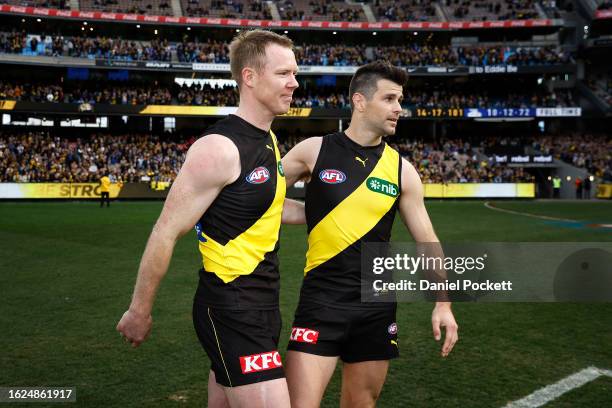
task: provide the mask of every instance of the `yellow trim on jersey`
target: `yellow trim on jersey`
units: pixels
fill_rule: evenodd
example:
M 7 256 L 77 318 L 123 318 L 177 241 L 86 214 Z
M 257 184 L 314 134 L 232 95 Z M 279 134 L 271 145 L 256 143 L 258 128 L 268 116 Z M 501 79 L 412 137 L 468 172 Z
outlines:
M 368 181 L 373 178 L 381 179 L 394 184 L 398 187 L 399 154 L 393 149 L 386 145 L 382 155 L 375 167 L 366 179 L 349 195 L 324 217 L 311 231 L 308 238 L 308 250 L 306 256 L 305 274 L 309 271 L 326 262 L 359 240 L 368 232 L 374 228 L 382 218 L 393 206 L 397 198 L 368 188 Z
M 280 174 L 278 164 L 281 159 L 275 135 L 271 132 L 276 160 L 276 188 L 274 200 L 268 209 L 252 226 L 235 238 L 223 245 L 217 242 L 203 232 L 206 242 L 199 241 L 199 248 L 203 258 L 203 266 L 206 271 L 215 273 L 226 284 L 241 276 L 250 274 L 264 258 L 264 256 L 275 248 L 279 235 L 283 205 L 286 192 L 286 185 L 284 176 Z

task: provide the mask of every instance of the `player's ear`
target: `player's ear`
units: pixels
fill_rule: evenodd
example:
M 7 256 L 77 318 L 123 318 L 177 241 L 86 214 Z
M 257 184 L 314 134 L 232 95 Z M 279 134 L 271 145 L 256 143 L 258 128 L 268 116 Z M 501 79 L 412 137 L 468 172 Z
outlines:
M 352 97 L 352 101 L 353 103 L 354 109 L 360 112 L 364 112 L 365 108 L 366 97 L 362 94 L 358 92 L 355 92 Z
M 254 85 L 255 75 L 255 71 L 253 68 L 249 67 L 244 67 L 241 72 L 242 79 L 242 83 L 247 86 L 249 87 L 253 87 Z

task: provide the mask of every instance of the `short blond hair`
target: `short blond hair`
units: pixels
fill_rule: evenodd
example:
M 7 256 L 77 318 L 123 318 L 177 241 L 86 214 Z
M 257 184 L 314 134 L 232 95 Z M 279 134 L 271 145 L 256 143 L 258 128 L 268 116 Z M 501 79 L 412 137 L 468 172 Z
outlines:
M 242 32 L 235 37 L 229 45 L 230 61 L 230 67 L 232 76 L 240 88 L 242 80 L 242 70 L 247 66 L 259 71 L 264 68 L 264 62 L 266 47 L 270 44 L 276 44 L 293 50 L 293 41 L 285 35 L 281 35 L 267 30 L 256 29 Z

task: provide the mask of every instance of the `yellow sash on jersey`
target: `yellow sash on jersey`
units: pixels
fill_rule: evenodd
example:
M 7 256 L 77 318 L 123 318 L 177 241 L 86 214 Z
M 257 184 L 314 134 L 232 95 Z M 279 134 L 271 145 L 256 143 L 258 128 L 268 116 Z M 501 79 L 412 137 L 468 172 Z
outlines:
M 235 238 L 222 245 L 204 233 L 201 234 L 206 238 L 205 242 L 199 241 L 199 249 L 202 255 L 204 270 L 215 273 L 224 283 L 228 283 L 243 275 L 249 275 L 264 258 L 265 254 L 270 252 L 275 248 L 279 235 L 283 207 L 286 191 L 285 177 L 280 173 L 278 164 L 281 159 L 275 135 L 271 131 L 276 161 L 276 188 L 274 200 L 267 210 L 252 226 Z
M 393 206 L 399 195 L 393 196 L 368 188 L 368 182 L 372 182 L 372 179 L 384 180 L 395 185 L 399 194 L 398 170 L 400 157 L 396 151 L 386 145 L 382 155 L 375 167 L 366 179 L 349 195 L 324 217 L 311 231 L 308 238 L 308 250 L 306 256 L 306 265 L 304 274 L 329 260 L 356 242 L 376 226 L 381 219 Z

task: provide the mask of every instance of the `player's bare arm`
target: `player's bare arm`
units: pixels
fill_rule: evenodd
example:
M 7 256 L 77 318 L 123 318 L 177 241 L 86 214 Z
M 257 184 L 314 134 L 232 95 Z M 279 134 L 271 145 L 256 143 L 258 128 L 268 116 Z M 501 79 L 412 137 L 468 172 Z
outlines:
M 418 174 L 414 167 L 406 160 L 402 158 L 402 176 L 401 187 L 402 193 L 400 197 L 399 208 L 401 218 L 416 242 L 425 243 L 439 242 L 426 209 L 424 201 L 424 196 L 422 183 Z M 453 315 L 450 302 L 437 302 L 432 313 L 432 326 L 434 337 L 437 341 L 441 339 L 441 327 L 445 327 L 445 339 L 441 350 L 441 354 L 444 358 L 450 353 L 458 339 L 458 326 Z
M 322 137 L 311 137 L 294 146 L 282 159 L 282 164 L 285 175 L 287 189 L 300 179 L 309 178 L 316 161 L 321 145 Z M 304 203 L 293 200 L 286 199 L 284 203 L 282 218 L 282 224 L 305 224 L 306 222 Z
M 151 233 L 141 260 L 133 296 L 129 309 L 125 312 L 116 328 L 135 348 L 150 335 L 152 324 L 151 313 L 156 293 L 160 283 L 167 271 L 175 244 L 179 238 L 193 228 L 197 221 L 218 195 L 222 188 L 236 180 L 240 173 L 239 153 L 235 145 L 228 139 L 220 135 L 208 135 L 195 142 L 188 151 L 185 162 L 170 190 L 161 213 Z
M 304 203 L 296 200 L 290 199 L 285 199 L 283 206 L 283 210 L 281 220 L 281 224 L 290 224 L 294 225 L 299 224 L 306 224 L 305 210 Z
M 322 141 L 322 137 L 310 137 L 299 143 L 290 150 L 282 159 L 282 164 L 285 175 L 287 187 L 293 186 L 299 179 L 309 179 L 311 175 L 318 156 Z

